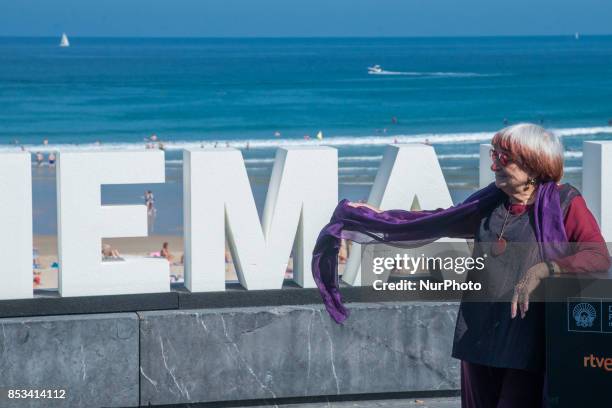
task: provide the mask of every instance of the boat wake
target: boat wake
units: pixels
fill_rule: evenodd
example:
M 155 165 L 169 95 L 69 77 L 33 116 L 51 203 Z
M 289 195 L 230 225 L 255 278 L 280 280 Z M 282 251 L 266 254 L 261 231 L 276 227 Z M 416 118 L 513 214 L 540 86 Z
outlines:
M 385 76 L 401 76 L 424 77 L 435 77 L 458 78 L 481 77 L 488 77 L 499 76 L 504 75 L 499 73 L 487 74 L 478 73 L 472 72 L 422 72 L 400 71 L 394 71 L 383 70 L 379 71 L 369 71 L 368 74 L 370 75 Z

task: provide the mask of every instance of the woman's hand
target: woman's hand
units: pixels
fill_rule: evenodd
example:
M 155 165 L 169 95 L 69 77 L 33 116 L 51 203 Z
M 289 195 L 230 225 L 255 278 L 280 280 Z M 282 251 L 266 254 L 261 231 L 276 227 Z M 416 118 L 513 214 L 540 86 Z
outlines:
M 540 284 L 541 280 L 549 276 L 550 274 L 547 264 L 545 262 L 541 262 L 528 269 L 525 274 L 516 286 L 511 303 L 511 318 L 515 318 L 517 314 L 517 309 L 520 309 L 521 314 L 521 318 L 524 318 L 529 308 L 529 298 L 531 294 Z M 556 270 L 557 265 L 553 264 Z
M 371 205 L 366 203 L 354 202 L 349 202 L 348 205 L 355 208 L 361 207 L 365 207 L 370 209 L 378 213 L 380 213 L 383 211 Z

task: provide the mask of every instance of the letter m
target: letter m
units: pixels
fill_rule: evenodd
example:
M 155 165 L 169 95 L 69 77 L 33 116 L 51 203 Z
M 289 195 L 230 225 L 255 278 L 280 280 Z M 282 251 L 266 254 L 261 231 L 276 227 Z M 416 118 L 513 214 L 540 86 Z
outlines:
M 235 149 L 189 149 L 184 151 L 184 181 L 185 286 L 192 291 L 225 291 L 225 268 L 224 253 L 226 237 L 240 282 L 246 289 L 281 289 L 290 254 L 293 248 L 293 269 L 294 279 L 301 287 L 315 287 L 310 267 L 313 248 L 320 231 L 328 222 L 338 200 L 338 173 L 337 150 L 326 147 L 287 147 L 278 149 L 269 184 L 261 223 L 258 213 L 241 152 Z

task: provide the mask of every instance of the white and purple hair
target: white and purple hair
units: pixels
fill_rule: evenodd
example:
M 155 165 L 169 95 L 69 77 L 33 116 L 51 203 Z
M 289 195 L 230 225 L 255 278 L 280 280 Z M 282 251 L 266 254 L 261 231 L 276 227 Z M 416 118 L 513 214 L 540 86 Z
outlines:
M 552 133 L 547 131 L 543 127 L 529 123 L 521 123 L 504 128 L 497 132 L 494 136 L 491 143 L 495 148 L 500 148 L 509 152 L 513 159 L 520 165 L 534 173 L 537 180 L 541 182 L 553 181 L 559 182 L 563 175 L 563 146 L 559 138 Z

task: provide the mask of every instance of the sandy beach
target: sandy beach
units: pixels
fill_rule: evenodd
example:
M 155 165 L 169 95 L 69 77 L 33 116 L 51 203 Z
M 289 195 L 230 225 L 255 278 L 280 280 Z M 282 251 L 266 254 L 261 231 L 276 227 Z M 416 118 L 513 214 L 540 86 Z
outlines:
M 183 237 L 171 235 L 152 235 L 147 237 L 137 238 L 119 238 L 103 239 L 102 243 L 111 245 L 113 249 L 118 250 L 120 255 L 139 256 L 146 257 L 159 252 L 164 242 L 168 242 L 168 246 L 173 259 L 170 263 L 170 276 L 174 275 L 179 282 L 183 282 L 184 274 L 184 266 L 180 263 L 183 253 Z M 57 237 L 53 235 L 35 235 L 33 239 L 34 247 L 38 252 L 38 268 L 34 268 L 34 275 L 39 277 L 40 283 L 34 282 L 34 289 L 54 289 L 58 287 L 58 270 L 55 264 L 58 260 L 57 249 Z M 226 281 L 237 281 L 237 277 L 229 251 L 226 251 Z M 291 278 L 292 262 L 290 257 L 285 278 Z
M 154 235 L 141 238 L 121 238 L 103 239 L 103 244 L 110 244 L 113 248 L 118 250 L 121 255 L 140 256 L 150 256 L 151 253 L 159 252 L 164 242 L 168 242 L 170 251 L 174 258 L 173 262 L 170 263 L 170 274 L 176 276 L 179 280 L 183 280 L 183 265 L 179 264 L 183 253 L 183 237 L 179 236 L 163 235 Z M 52 289 L 57 288 L 58 282 L 58 269 L 53 265 L 58 261 L 57 250 L 57 237 L 54 235 L 35 235 L 33 238 L 34 248 L 38 250 L 39 256 L 38 258 L 40 267 L 34 269 L 34 274 L 40 276 L 40 284 L 34 283 L 34 289 Z M 237 279 L 232 265 L 228 264 L 226 276 L 227 280 Z

